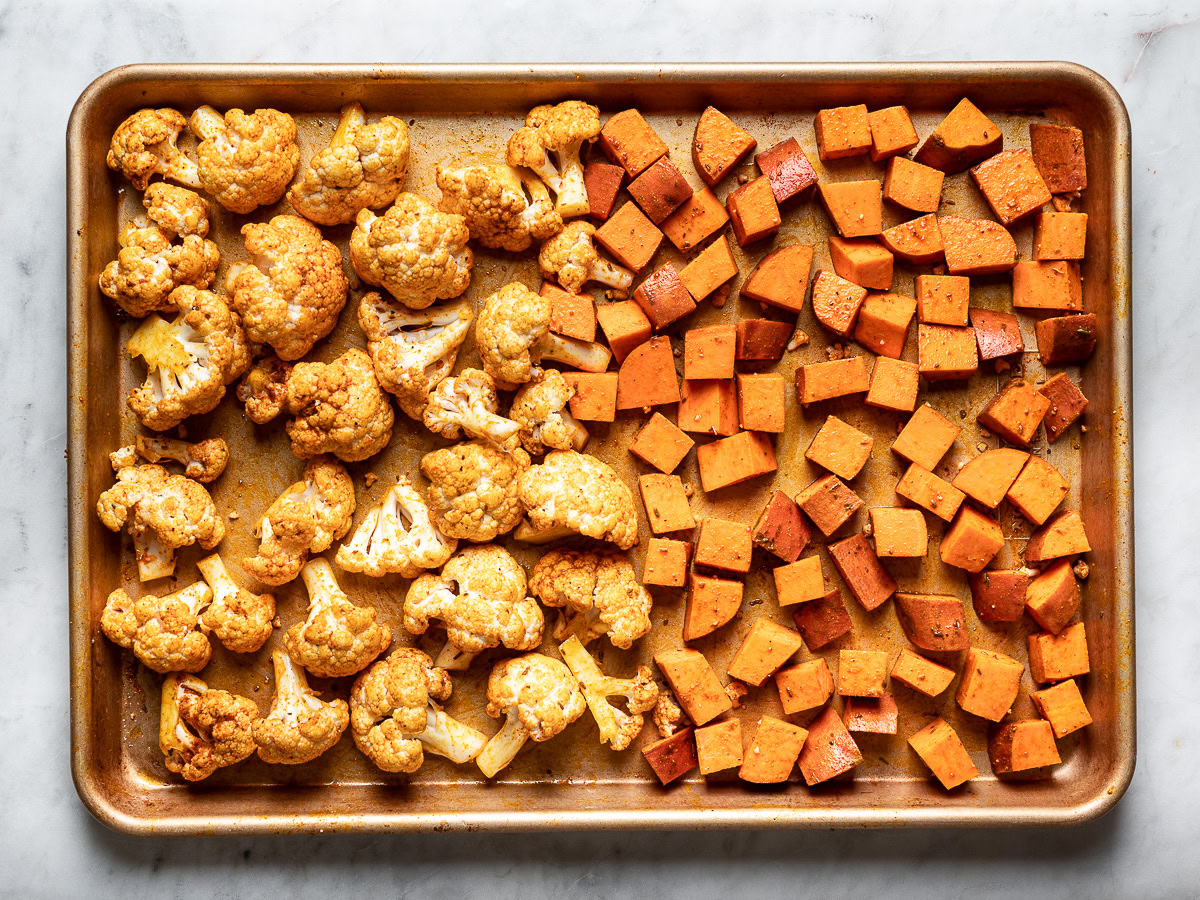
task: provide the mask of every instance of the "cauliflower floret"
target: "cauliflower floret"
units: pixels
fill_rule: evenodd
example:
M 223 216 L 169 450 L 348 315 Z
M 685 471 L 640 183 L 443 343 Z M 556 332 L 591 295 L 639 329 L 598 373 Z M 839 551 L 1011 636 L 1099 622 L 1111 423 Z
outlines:
M 260 109 L 249 115 L 240 109 L 231 109 L 223 116 L 210 106 L 201 106 L 193 112 L 190 121 L 191 130 L 201 139 L 196 149 L 200 184 L 227 209 L 240 214 L 251 213 L 256 207 L 273 204 L 282 197 L 298 166 L 299 149 L 296 143 L 297 128 L 291 116 L 273 109 Z
M 268 593 L 258 595 L 242 588 L 235 582 L 218 553 L 197 562 L 197 568 L 213 592 L 213 600 L 200 618 L 203 628 L 213 633 L 226 648 L 236 653 L 249 653 L 259 650 L 272 633 L 276 608 L 275 597 Z
M 482 542 L 490 541 L 515 528 L 525 510 L 516 490 L 519 476 L 529 467 L 529 456 L 520 447 L 510 454 L 485 443 L 475 442 L 461 443 L 426 454 L 420 462 L 420 471 L 431 483 L 428 492 L 429 507 L 436 527 L 447 537 Z
M 235 395 L 244 405 L 246 417 L 258 425 L 268 424 L 282 412 L 286 396 L 286 384 L 291 372 L 292 364 L 284 362 L 274 355 L 270 355 L 254 362 L 239 384 Z
M 379 208 L 392 202 L 400 192 L 406 176 L 410 147 L 407 127 L 403 121 L 392 116 L 385 116 L 378 122 L 367 126 L 362 104 L 354 102 L 342 108 L 337 128 L 328 146 L 312 156 L 308 167 L 288 191 L 287 199 L 296 211 L 317 224 L 329 226 L 350 223 L 363 208 Z
M 673 735 L 686 725 L 683 711 L 670 691 L 665 689 L 659 689 L 658 697 L 653 709 L 652 720 L 661 738 L 666 738 Z
M 175 550 L 196 543 L 205 549 L 212 549 L 224 538 L 225 527 L 208 492 L 201 484 L 184 476 L 171 474 L 159 465 L 126 466 L 118 471 L 116 484 L 101 494 L 97 502 L 97 512 L 104 525 L 115 532 L 127 527 L 133 539 L 141 582 L 172 575 L 175 567 Z
M 166 232 L 175 236 L 191 236 L 206 237 L 209 231 L 211 214 L 208 202 L 194 191 L 163 182 L 158 182 L 148 186 L 141 201 L 146 209 L 146 218 Z
M 199 613 L 212 600 L 212 593 L 205 583 L 198 582 L 162 597 L 146 594 L 135 600 L 123 589 L 114 590 L 109 596 L 101 617 L 101 631 L 114 643 L 126 649 L 132 649 L 137 659 L 155 672 L 200 672 L 210 660 L 212 649 L 209 640 L 199 629 Z
M 352 735 L 358 748 L 381 769 L 390 772 L 415 772 L 422 766 L 425 750 L 459 764 L 471 761 L 480 751 L 488 739 L 482 733 L 450 717 L 431 701 L 445 701 L 451 694 L 452 682 L 444 669 L 434 667 L 426 654 L 415 648 L 397 648 L 385 659 L 375 663 L 355 680 L 350 696 L 350 707 Z
M 328 456 L 309 461 L 302 479 L 286 489 L 273 503 L 259 523 L 260 548 L 255 556 L 243 559 L 243 567 L 251 576 L 268 585 L 277 586 L 292 580 L 298 575 L 311 553 L 321 553 L 349 531 L 355 506 L 353 482 L 344 467 Z
M 652 604 L 652 596 L 636 579 L 633 567 L 623 555 L 612 552 L 579 552 L 571 550 L 552 550 L 538 560 L 530 577 L 529 590 L 546 606 L 569 609 L 575 615 L 564 615 L 554 636 L 558 641 L 575 634 L 584 645 L 606 633 L 613 646 L 628 650 L 635 641 L 650 632 L 652 625 L 649 615 Z
M 556 280 L 563 289 L 572 293 L 579 293 L 587 282 L 593 281 L 601 283 L 620 291 L 626 291 L 632 284 L 634 273 L 601 257 L 592 242 L 596 229 L 591 223 L 577 221 L 569 224 L 562 231 L 542 244 L 538 256 L 539 268 L 544 278 Z
M 486 372 L 468 367 L 457 375 L 446 378 L 431 392 L 424 414 L 424 423 L 427 428 L 444 437 L 457 440 L 465 433 L 469 437 L 488 441 L 507 451 L 513 451 L 518 445 L 518 423 L 497 414 L 499 403 L 495 381 Z
M 552 305 L 551 300 L 532 291 L 520 282 L 510 282 L 488 297 L 478 316 L 475 334 L 477 349 L 485 371 L 499 382 L 506 384 L 518 384 L 530 381 L 534 375 L 531 349 L 548 331 Z
M 433 618 L 439 620 L 446 629 L 447 643 L 436 663 L 443 668 L 466 669 L 476 654 L 502 644 L 509 650 L 532 650 L 539 646 L 543 637 L 544 619 L 541 609 L 526 593 L 526 577 L 523 569 L 507 551 L 496 545 L 466 547 L 449 559 L 439 575 L 425 574 L 416 579 L 409 588 L 404 603 L 404 625 L 409 634 L 424 634 Z
M 582 715 L 586 707 L 585 698 L 579 689 L 577 680 L 568 667 L 559 661 L 537 652 L 497 662 L 490 675 L 487 690 L 488 703 L 485 711 L 493 718 L 506 717 L 503 726 L 488 742 L 476 760 L 485 777 L 491 778 L 508 765 L 529 738 L 541 742 L 554 737 Z
M 288 412 L 294 417 L 286 426 L 293 453 L 302 460 L 329 453 L 349 462 L 366 459 L 386 447 L 391 437 L 394 414 L 387 395 L 377 382 L 370 357 L 362 350 L 350 348 L 330 364 L 303 362 L 295 365 L 286 383 L 285 404 Z
M 432 523 L 428 506 L 406 476 L 401 475 L 385 495 L 380 505 L 370 510 L 359 525 L 352 539 L 340 547 L 334 560 L 342 570 L 380 577 L 389 574 L 398 574 L 404 578 L 414 578 L 424 570 L 439 568 L 450 558 L 457 546 L 457 541 L 443 536 Z
M 346 701 L 338 699 L 328 702 L 321 700 L 309 686 L 303 669 L 296 665 L 286 653 L 276 650 L 272 655 L 275 683 L 275 691 L 268 715 L 254 722 L 253 735 L 259 757 L 267 763 L 297 765 L 312 761 L 336 744 L 349 723 L 349 713 Z
M 443 163 L 436 168 L 436 181 L 443 195 L 438 207 L 443 211 L 464 216 L 471 237 L 487 247 L 519 252 L 529 249 L 533 241 L 545 240 L 562 229 L 563 223 L 543 182 L 511 166 L 478 164 L 456 167 Z
M 259 717 L 258 707 L 252 700 L 223 690 L 210 689 L 204 681 L 192 675 L 171 674 L 166 677 L 162 686 L 160 713 L 159 744 L 167 769 L 191 781 L 203 780 L 219 768 L 238 763 L 254 753 L 253 725 Z
M 366 208 L 356 215 L 356 226 L 350 238 L 350 259 L 354 269 L 365 283 L 385 288 L 399 302 L 413 309 L 425 309 L 437 300 L 457 297 L 465 291 L 470 281 L 474 255 L 467 245 L 470 236 L 463 216 L 441 212 L 428 201 L 416 194 L 402 193 L 381 217 Z
M 341 254 L 336 245 L 324 239 L 316 226 L 299 216 L 281 215 L 272 218 L 269 223 L 250 223 L 241 228 L 246 250 L 253 262 L 232 264 L 226 276 L 226 288 L 232 298 L 232 304 L 243 318 L 246 332 L 251 341 L 269 344 L 281 359 L 291 361 L 304 356 L 316 342 L 331 332 L 346 301 L 349 283 L 343 270 Z
M 644 723 L 644 713 L 655 707 L 659 691 L 648 666 L 639 666 L 635 678 L 618 678 L 605 675 L 593 658 L 575 636 L 571 636 L 560 647 L 561 656 L 577 679 L 587 704 L 599 728 L 600 740 L 618 751 L 626 749 L 641 731 Z M 609 697 L 623 697 L 626 702 L 626 712 L 609 703 Z
M 555 370 L 546 370 L 541 378 L 521 386 L 514 398 L 508 415 L 518 424 L 521 444 L 532 455 L 542 455 L 549 448 L 582 450 L 589 438 L 587 428 L 571 414 L 568 404 L 576 389 L 567 383 L 562 374 Z
M 638 526 L 632 493 L 608 465 L 593 457 L 569 450 L 547 453 L 541 465 L 532 466 L 523 472 L 519 481 L 520 502 L 526 507 L 530 524 L 535 531 L 565 529 L 601 540 L 611 541 L 625 551 L 638 541 Z
M 219 252 L 216 244 L 196 234 L 185 235 L 177 242 L 172 238 L 172 234 L 161 227 L 139 218 L 127 223 L 118 236 L 119 250 L 116 259 L 106 265 L 99 278 L 99 286 L 102 293 L 114 300 L 121 309 L 134 318 L 143 318 L 152 312 L 173 309 L 169 297 L 176 288 L 183 286 L 203 289 L 212 285 L 219 261 Z
M 107 166 L 126 176 L 138 190 L 145 190 L 151 177 L 158 175 L 195 189 L 201 186 L 198 167 L 181 152 L 176 145 L 179 134 L 187 124 L 186 118 L 176 110 L 169 108 L 139 110 L 124 120 L 114 133 L 107 156 Z
M 301 574 L 310 597 L 309 613 L 305 621 L 292 626 L 284 633 L 284 646 L 293 659 L 312 674 L 323 677 L 343 677 L 361 671 L 391 644 L 391 632 L 389 626 L 376 622 L 376 610 L 370 606 L 359 606 L 352 603 L 336 582 L 333 570 L 326 559 L 319 558 L 309 561 L 303 568 Z
M 148 462 L 156 464 L 170 459 L 183 465 L 186 476 L 202 483 L 211 483 L 224 472 L 229 458 L 228 446 L 222 438 L 212 438 L 193 443 L 177 439 L 139 435 L 135 439 L 136 454 Z
M 589 214 L 590 210 L 580 155 L 581 144 L 595 140 L 601 131 L 598 108 L 583 101 L 571 100 L 553 105 L 538 106 L 527 115 L 525 126 L 513 134 L 506 149 L 508 165 L 532 168 L 556 195 L 556 211 L 564 218 Z

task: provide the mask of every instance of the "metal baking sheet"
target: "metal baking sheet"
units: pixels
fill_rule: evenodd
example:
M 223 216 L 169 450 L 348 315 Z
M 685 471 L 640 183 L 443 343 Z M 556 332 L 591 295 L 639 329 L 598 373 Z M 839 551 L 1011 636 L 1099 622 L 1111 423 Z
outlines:
M 72 766 L 80 797 L 98 819 L 123 832 L 151 834 L 776 827 L 1061 825 L 1086 821 L 1110 809 L 1130 782 L 1135 758 L 1133 608 L 1129 122 L 1117 92 L 1094 72 L 1069 63 L 520 66 L 154 65 L 115 69 L 86 88 L 68 128 L 69 504 Z M 599 745 L 587 714 L 554 741 L 528 747 L 494 783 L 433 757 L 414 777 L 382 774 L 358 753 L 349 737 L 313 764 L 270 767 L 253 758 L 193 787 L 168 774 L 157 746 L 158 679 L 98 634 L 99 615 L 112 588 L 137 581 L 129 541 L 104 529 L 94 514 L 95 498 L 113 480 L 106 455 L 138 432 L 123 397 L 138 375 L 120 351 L 132 325 L 119 322 L 96 286 L 99 271 L 114 254 L 119 223 L 140 210 L 137 193 L 103 164 L 109 138 L 122 117 L 143 106 L 277 107 L 297 117 L 303 161 L 331 135 L 340 105 L 357 98 L 371 114 L 395 114 L 409 120 L 413 150 L 406 189 L 436 198 L 432 167 L 444 157 L 497 152 L 531 106 L 567 98 L 587 99 L 608 114 L 633 105 L 642 110 L 697 187 L 689 156 L 695 118 L 711 103 L 748 128 L 763 149 L 790 135 L 801 141 L 824 181 L 881 176 L 866 159 L 817 163 L 812 118 L 819 107 L 907 104 L 922 137 L 964 93 L 1002 127 L 1006 147 L 1027 146 L 1029 120 L 1074 124 L 1085 131 L 1090 184 L 1078 208 L 1089 214 L 1088 254 L 1083 265 L 1085 308 L 1098 316 L 1102 337 L 1096 356 L 1076 376 L 1090 400 L 1086 432 L 1039 447 L 1073 482 L 1067 504 L 1081 508 L 1093 547 L 1082 607 L 1093 667 L 1083 686 L 1095 724 L 1059 742 L 1064 761 L 1048 780 L 1001 782 L 989 773 L 984 723 L 959 711 L 950 689 L 936 702 L 900 688 L 898 735 L 857 737 L 866 760 L 849 777 L 818 787 L 749 787 L 731 776 L 705 780 L 694 774 L 666 790 L 658 786 L 635 747 L 654 738 L 650 723 L 633 749 L 619 754 Z M 877 437 L 874 457 L 854 484 L 867 506 L 892 505 L 901 466 L 887 450 L 899 420 L 850 401 L 802 409 L 789 400 L 787 431 L 777 439 L 778 475 L 692 499 L 696 511 L 752 522 L 771 488 L 796 492 L 817 475 L 802 453 L 827 413 L 835 413 Z M 232 567 L 254 547 L 253 524 L 273 498 L 302 471 L 278 425 L 256 430 L 227 399 L 215 413 L 186 422 L 189 436 L 223 435 L 235 450 L 229 469 L 212 488 L 219 509 L 238 513 L 220 550 Z M 937 712 L 946 716 L 963 737 L 982 775 L 950 794 L 932 781 L 905 741 Z M 973 416 L 1006 376 L 979 375 L 969 385 L 925 388 L 921 398 L 962 419 L 965 431 L 938 471 L 950 472 L 995 437 L 978 434 Z M 375 459 L 354 466 L 360 512 L 377 501 L 390 475 L 410 471 L 434 439 L 399 414 L 393 444 Z M 768 562 L 756 558 L 740 618 L 696 645 L 720 673 L 757 615 L 791 623 L 773 599 Z M 659 648 L 681 645 L 683 591 L 655 588 L 654 632 L 628 653 L 602 645 L 604 668 L 627 673 Z M 252 697 L 265 709 L 271 697 L 269 650 L 280 642 L 280 629 L 262 651 L 245 659 L 217 647 L 204 679 Z M 814 268 L 827 267 L 828 220 L 815 201 L 786 210 L 780 235 L 737 255 L 742 278 L 769 247 L 797 240 L 816 245 Z M 897 649 L 905 644 L 890 603 L 869 614 L 849 600 L 855 631 L 816 654 L 836 659 L 838 648 Z M 533 256 L 478 252 L 469 296 L 478 300 L 512 278 L 538 284 Z M 590 451 L 614 465 L 632 486 L 643 469 L 624 449 L 644 419 L 634 414 L 609 427 L 593 424 Z M 351 597 L 374 604 L 399 638 L 404 581 L 338 574 Z M 482 711 L 487 658 L 456 679 L 448 711 L 490 733 L 497 726 Z M 970 595 L 965 580 L 932 561 L 889 562 L 902 588 Z M 1029 622 L 999 628 L 979 622 L 967 602 L 972 644 L 1025 657 Z M 362 291 L 356 286 L 336 332 L 314 351 L 319 360 L 364 343 L 352 312 Z M 987 215 L 978 192 L 964 175 L 947 178 L 943 212 Z M 245 219 L 217 210 L 214 226 L 224 268 L 243 255 L 237 228 Z M 826 341 L 807 307 L 799 321 L 815 340 L 777 366 L 790 380 L 796 365 L 823 359 Z M 681 328 L 761 314 L 757 305 L 740 300 L 719 308 L 706 303 Z M 1008 308 L 1008 277 L 972 278 L 972 305 Z M 299 581 L 276 590 L 283 627 L 303 617 L 306 599 Z M 780 713 L 770 682 L 736 712 L 749 730 L 762 713 Z M 1030 533 L 1019 514 L 1002 516 L 1013 547 Z M 915 268 L 898 264 L 894 290 L 910 294 Z M 179 583 L 195 579 L 195 548 L 181 555 Z M 1032 716 L 1028 672 L 1013 716 Z M 1032 227 L 1014 228 L 1019 250 L 1028 257 Z M 1025 355 L 1026 375 L 1041 377 L 1035 353 Z M 344 250 L 349 228 L 324 229 Z M 943 529 L 931 519 L 931 561 Z M 537 552 L 514 545 L 519 559 L 530 566 Z M 680 473 L 698 485 L 693 455 Z M 652 265 L 680 259 L 668 245 Z M 842 585 L 821 546 L 827 579 Z M 887 207 L 885 227 L 908 217 Z M 728 177 L 716 191 L 722 199 L 738 180 Z M 367 471 L 381 476 L 372 489 L 362 486 Z M 344 696 L 345 684 L 314 682 Z M 262 209 L 250 218 L 263 221 L 278 210 Z M 912 331 L 904 357 L 916 358 Z M 866 509 L 843 533 L 861 526 Z

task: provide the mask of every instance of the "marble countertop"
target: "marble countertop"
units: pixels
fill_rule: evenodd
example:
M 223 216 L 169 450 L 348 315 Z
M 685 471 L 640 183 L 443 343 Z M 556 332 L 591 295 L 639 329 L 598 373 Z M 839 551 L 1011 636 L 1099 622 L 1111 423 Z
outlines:
M 0 2 L 0 145 L 4 189 L 0 212 L 0 291 L 6 348 L 0 360 L 7 438 L 0 440 L 0 471 L 6 472 L 0 510 L 0 697 L 0 896 L 238 897 L 252 895 L 327 896 L 354 883 L 356 892 L 402 896 L 645 897 L 797 896 L 846 897 L 1179 897 L 1200 895 L 1200 777 L 1200 649 L 1195 592 L 1200 484 L 1186 474 L 1200 436 L 1200 354 L 1195 295 L 1200 276 L 1200 186 L 1194 168 L 1200 132 L 1196 59 L 1200 51 L 1200 13 L 1194 3 L 1015 0 L 1002 4 L 840 1 L 805 12 L 783 1 L 745 0 L 734 18 L 727 3 L 699 0 L 614 4 L 524 2 L 373 3 L 368 0 L 183 3 L 103 0 L 91 3 Z M 1134 127 L 1135 337 L 1139 760 L 1131 789 L 1110 815 L 1085 827 L 1060 831 L 723 833 L 261 838 L 138 840 L 114 834 L 92 820 L 75 796 L 68 765 L 66 610 L 63 133 L 73 101 L 93 78 L 116 65 L 142 61 L 770 61 L 843 60 L 1068 59 L 1090 66 L 1114 83 L 1129 107 Z

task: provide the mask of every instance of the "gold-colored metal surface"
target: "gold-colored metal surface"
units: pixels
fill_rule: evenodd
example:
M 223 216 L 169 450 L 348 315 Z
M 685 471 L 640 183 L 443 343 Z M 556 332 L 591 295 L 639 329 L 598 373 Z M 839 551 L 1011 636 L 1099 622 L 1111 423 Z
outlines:
M 1132 776 L 1135 755 L 1133 611 L 1129 123 L 1115 89 L 1092 71 L 1066 63 L 718 66 L 134 66 L 104 74 L 80 96 L 68 130 L 69 477 L 72 767 L 80 797 L 101 822 L 139 834 L 366 831 L 1070 824 L 1097 817 L 1117 802 Z M 667 142 L 676 160 L 687 161 L 695 118 L 711 102 L 746 126 L 764 148 L 789 135 L 800 139 L 823 178 L 879 177 L 880 168 L 856 159 L 818 165 L 811 119 L 818 108 L 855 103 L 908 105 L 921 136 L 965 93 L 1003 128 L 1006 146 L 1028 146 L 1027 122 L 1038 119 L 1076 125 L 1085 131 L 1090 184 L 1079 207 L 1091 216 L 1084 273 L 1085 308 L 1098 316 L 1102 337 L 1094 358 L 1074 375 L 1090 400 L 1086 432 L 1037 449 L 1068 475 L 1094 549 L 1082 604 L 1093 668 L 1084 690 L 1095 724 L 1059 742 L 1064 762 L 1047 781 L 1001 782 L 987 773 L 948 794 L 934 784 L 905 741 L 939 711 L 960 731 L 981 772 L 988 773 L 985 724 L 959 711 L 949 690 L 936 702 L 905 692 L 897 736 L 857 736 L 866 761 L 849 778 L 811 790 L 796 782 L 773 790 L 694 775 L 667 790 L 660 789 L 636 749 L 617 754 L 600 745 L 587 715 L 552 742 L 530 747 L 491 785 L 474 769 L 431 759 L 415 777 L 385 775 L 370 765 L 347 738 L 319 760 L 301 767 L 271 767 L 253 759 L 191 787 L 166 773 L 156 742 L 158 679 L 97 634 L 99 615 L 110 589 L 137 581 L 130 544 L 102 527 L 94 513 L 95 498 L 113 479 L 106 455 L 138 432 L 123 399 L 138 374 L 120 352 L 131 325 L 120 324 L 95 284 L 99 271 L 115 253 L 118 225 L 139 210 L 138 195 L 103 164 L 109 137 L 121 118 L 143 106 L 276 107 L 294 114 L 301 128 L 302 162 L 329 138 L 340 105 L 357 98 L 371 114 L 392 113 L 410 121 L 413 151 L 406 189 L 436 198 L 432 169 L 445 156 L 498 153 L 525 111 L 538 103 L 579 96 L 610 112 L 637 105 Z M 802 453 L 826 415 L 833 412 L 876 437 L 875 455 L 853 485 L 869 506 L 892 504 L 901 466 L 887 450 L 900 419 L 850 401 L 802 410 L 789 399 L 788 430 L 777 439 L 778 475 L 692 499 L 695 510 L 752 522 L 770 488 L 798 491 L 817 474 Z M 254 428 L 228 398 L 214 414 L 186 422 L 189 436 L 223 435 L 235 450 L 227 472 L 212 487 L 219 509 L 238 513 L 220 550 L 233 569 L 254 544 L 253 522 L 303 467 L 290 453 L 281 427 Z M 930 386 L 921 397 L 963 421 L 963 434 L 938 471 L 950 472 L 996 438 L 979 433 L 973 417 L 1004 378 L 982 374 L 964 386 Z M 414 468 L 435 439 L 399 414 L 393 444 L 375 459 L 354 466 L 360 512 L 377 502 L 391 475 Z M 791 621 L 775 604 L 767 561 L 756 559 L 739 619 L 695 645 L 721 672 L 756 615 Z M 604 668 L 626 673 L 658 648 L 681 645 L 683 592 L 655 588 L 654 632 L 628 653 L 603 645 Z M 264 710 L 271 696 L 269 650 L 281 640 L 279 630 L 262 652 L 243 658 L 217 647 L 204 679 L 254 698 Z M 828 221 L 816 202 L 788 208 L 778 238 L 736 253 L 743 278 L 769 247 L 796 240 L 816 245 L 815 267 L 827 267 Z M 892 649 L 905 644 L 890 603 L 870 614 L 848 601 L 855 631 L 817 654 L 834 658 L 840 646 Z M 965 580 L 935 562 L 942 526 L 931 521 L 930 559 L 888 563 L 903 588 L 969 595 Z M 469 296 L 478 300 L 509 279 L 538 283 L 534 256 L 479 252 Z M 626 415 L 612 427 L 593 424 L 590 451 L 611 463 L 632 487 L 642 470 L 625 448 L 644 418 Z M 399 612 L 405 581 L 338 574 L 351 597 L 374 604 L 404 641 Z M 456 680 L 449 711 L 490 733 L 496 725 L 482 713 L 486 658 Z M 967 603 L 972 643 L 1024 658 L 1029 622 L 997 627 L 978 621 Z M 354 319 L 357 287 L 336 331 L 313 355 L 325 360 L 364 341 Z M 944 208 L 963 215 L 986 214 L 978 193 L 963 175 L 947 179 Z M 244 219 L 219 211 L 214 224 L 223 266 L 244 257 L 237 228 Z M 763 313 L 736 295 L 732 298 L 722 309 L 705 302 L 682 328 Z M 790 380 L 796 365 L 824 358 L 824 336 L 806 308 L 800 324 L 816 339 L 776 367 Z M 972 278 L 972 305 L 1008 308 L 1008 277 Z M 298 582 L 276 590 L 283 627 L 301 618 L 307 601 Z M 737 712 L 749 729 L 761 713 L 780 713 L 770 683 Z M 1030 534 L 1022 517 L 1010 512 L 1002 523 L 1015 546 Z M 180 556 L 179 582 L 196 578 L 194 547 Z M 898 264 L 895 290 L 911 294 L 914 268 Z M 1028 672 L 1014 715 L 1032 715 Z M 1031 225 L 1014 228 L 1019 250 L 1029 257 Z M 530 566 L 539 551 L 514 544 L 519 560 Z M 1025 354 L 1026 375 L 1042 376 L 1035 354 Z M 345 249 L 348 228 L 324 230 Z M 362 487 L 366 471 L 381 476 L 373 488 Z M 680 260 L 669 246 L 654 263 Z M 841 584 L 821 547 L 827 577 Z M 682 474 L 699 484 L 691 458 Z M 886 226 L 907 217 L 888 208 Z M 722 198 L 737 182 L 730 177 L 717 190 Z M 318 683 L 344 696 L 345 684 Z

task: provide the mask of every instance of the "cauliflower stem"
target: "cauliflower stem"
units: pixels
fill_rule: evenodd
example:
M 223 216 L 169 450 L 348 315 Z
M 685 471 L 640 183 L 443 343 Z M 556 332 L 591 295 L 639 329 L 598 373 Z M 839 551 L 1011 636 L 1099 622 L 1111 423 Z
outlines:
M 588 707 L 599 728 L 601 742 L 618 751 L 627 749 L 644 725 L 643 714 L 653 708 L 658 698 L 658 688 L 648 667 L 640 666 L 634 679 L 625 679 L 606 676 L 592 657 L 576 637 L 571 636 L 559 647 L 561 656 L 578 680 Z M 624 712 L 611 704 L 610 697 L 625 697 L 628 712 Z

